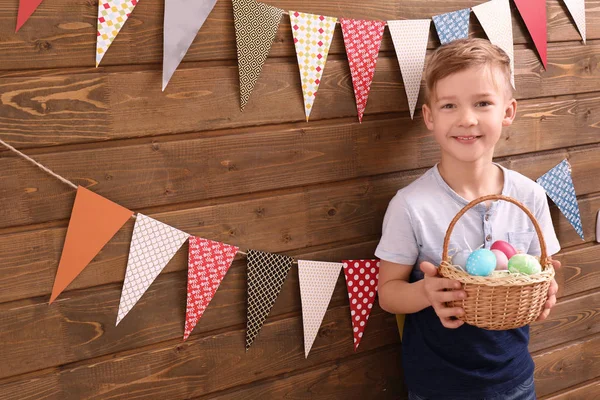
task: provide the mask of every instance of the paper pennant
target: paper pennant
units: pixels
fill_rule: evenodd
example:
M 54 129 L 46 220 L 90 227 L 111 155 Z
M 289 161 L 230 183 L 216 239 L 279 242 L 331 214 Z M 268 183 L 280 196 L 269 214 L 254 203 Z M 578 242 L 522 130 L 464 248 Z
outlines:
M 246 339 L 246 350 L 248 350 L 262 327 L 264 322 L 276 300 L 291 267 L 293 259 L 287 256 L 262 252 L 254 250 L 249 250 L 247 256 L 247 270 L 248 276 L 247 280 L 248 290 L 247 324 Z
M 165 2 L 164 27 L 164 38 L 162 90 L 164 90 L 178 66 L 187 52 L 194 39 L 216 3 L 216 0 L 199 0 L 195 1 L 181 0 L 170 0 Z
M 513 88 L 515 87 L 514 78 L 514 57 L 513 42 L 512 21 L 509 0 L 492 0 L 473 7 L 473 11 L 480 22 L 490 41 L 499 47 L 507 53 L 510 59 L 511 81 Z
M 464 9 L 460 10 L 431 17 L 434 22 L 438 36 L 442 45 L 449 43 L 455 40 L 468 37 L 468 29 L 469 25 L 470 9 Z
M 126 273 L 121 296 L 116 324 L 122 320 L 142 296 L 177 251 L 188 238 L 188 234 L 142 214 L 138 213 L 134 227 L 130 248 Z
M 362 122 L 362 118 L 365 110 L 378 57 L 381 42 L 385 26 L 385 21 L 356 20 L 341 18 L 340 22 L 342 29 L 343 37 L 350 68 L 356 101 L 359 122 Z
M 408 100 L 411 118 L 413 119 L 422 79 L 431 20 L 404 20 L 388 21 L 388 25 L 402 74 L 404 85 Z
M 300 286 L 304 332 L 304 340 L 305 356 L 307 358 L 320 327 L 334 290 L 342 265 L 341 263 L 336 263 L 312 261 L 298 260 L 298 266 L 299 280 Z
M 284 10 L 251 0 L 232 0 L 233 7 L 239 70 L 240 92 L 240 100 L 241 110 L 243 110 L 256 83 L 269 52 Z
M 19 31 L 19 30 L 34 12 L 43 0 L 20 0 L 19 5 L 15 33 Z
M 371 311 L 374 303 L 375 295 L 377 291 L 379 272 L 379 260 L 374 259 L 370 260 L 343 260 L 343 266 L 350 304 L 354 341 L 354 350 L 356 351 L 360 343 Z
M 517 8 L 522 17 L 531 36 L 542 61 L 544 68 L 547 68 L 547 32 L 546 9 L 546 0 L 514 0 Z
M 189 242 L 188 267 L 187 298 L 186 319 L 183 339 L 186 340 L 189 336 L 211 301 L 230 266 L 239 248 L 235 246 L 196 237 L 190 235 Z
M 337 19 L 320 15 L 307 14 L 294 11 L 289 11 L 291 25 L 297 56 L 303 92 L 306 120 L 308 121 L 321 80 L 331 42 L 333 38 L 335 26 Z
M 63 249 L 49 303 L 53 302 L 62 291 L 75 279 L 133 214 L 133 212 L 94 193 L 83 187 L 79 186 L 77 192 L 67 232 Z
M 547 194 L 558 207 L 578 233 L 583 240 L 584 236 L 581 220 L 580 213 L 571 174 L 571 167 L 566 159 L 536 180 L 545 190 Z
M 118 34 L 138 2 L 138 0 L 99 0 L 98 7 L 97 41 L 96 60 L 96 68 L 99 64 L 115 38 Z
M 579 31 L 581 36 L 584 43 L 586 43 L 586 25 L 585 4 L 585 0 L 563 0 L 567 7 Z

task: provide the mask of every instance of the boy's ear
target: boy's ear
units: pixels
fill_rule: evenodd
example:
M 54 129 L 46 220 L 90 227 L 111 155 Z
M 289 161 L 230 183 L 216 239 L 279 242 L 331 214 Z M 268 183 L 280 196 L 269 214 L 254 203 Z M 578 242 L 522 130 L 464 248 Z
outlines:
M 505 114 L 502 122 L 502 126 L 510 126 L 515 118 L 516 116 L 517 106 L 517 102 L 513 97 L 507 104 L 505 110 Z
M 433 125 L 432 112 L 430 108 L 427 104 L 428 103 L 424 103 L 422 107 L 422 112 L 424 121 L 429 131 L 433 130 Z

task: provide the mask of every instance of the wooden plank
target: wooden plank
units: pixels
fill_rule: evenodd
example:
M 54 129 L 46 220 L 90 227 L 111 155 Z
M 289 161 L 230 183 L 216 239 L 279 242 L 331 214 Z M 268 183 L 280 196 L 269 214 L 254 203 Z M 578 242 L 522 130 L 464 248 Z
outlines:
M 596 379 L 590 383 L 581 385 L 577 387 L 568 389 L 557 394 L 551 395 L 548 397 L 544 397 L 539 400 L 569 400 L 592 399 L 596 399 L 600 398 L 600 379 Z
M 313 127 L 285 129 L 258 133 L 251 130 L 240 134 L 205 138 L 185 138 L 181 140 L 86 149 L 34 155 L 35 159 L 75 183 L 80 184 L 124 206 L 137 210 L 147 207 L 186 202 L 280 188 L 341 180 L 389 172 L 432 166 L 439 159 L 439 148 L 431 133 L 415 123 L 402 132 L 397 129 L 407 118 L 359 124 L 350 122 Z M 0 158 L 1 199 L 15 208 L 0 208 L 0 227 L 36 223 L 68 218 L 74 196 L 73 189 L 45 174 L 27 162 L 11 156 Z M 531 121 L 523 120 L 508 133 L 509 140 L 501 140 L 496 153 L 500 156 L 591 143 L 598 143 L 597 122 L 587 121 L 585 128 L 572 135 L 563 135 L 564 130 L 582 126 L 576 111 L 573 116 L 547 124 L 548 133 L 538 137 L 528 134 Z M 584 149 L 585 155 L 572 160 L 579 179 L 585 179 L 584 183 L 597 189 L 589 173 L 600 168 L 593 160 L 598 157 L 599 145 Z M 561 150 L 555 154 L 540 155 L 548 168 L 574 152 Z M 511 160 L 517 170 L 543 172 L 532 168 L 531 156 Z M 593 100 L 600 112 L 600 96 Z M 576 183 L 579 194 L 587 192 Z M 587 114 L 585 105 L 580 111 Z
M 161 91 L 161 70 L 87 70 L 77 74 L 71 71 L 63 75 L 53 70 L 48 77 L 39 73 L 34 77 L 26 78 L 12 74 L 0 79 L 0 122 L 0 136 L 17 145 L 39 146 L 169 134 L 292 122 L 300 123 L 301 128 L 310 128 L 318 120 L 347 117 L 356 124 L 356 108 L 347 60 L 329 58 L 319 90 L 319 97 L 311 114 L 311 124 L 306 123 L 296 60 L 266 63 L 244 113 L 239 110 L 239 79 L 236 65 L 202 65 L 178 70 L 165 92 Z M 565 43 L 550 48 L 548 71 L 540 69 L 537 53 L 529 48 L 515 49 L 517 98 L 522 99 L 600 91 L 600 69 L 597 64 L 600 52 L 600 43 L 590 43 L 584 47 Z M 379 58 L 364 121 L 374 120 L 382 113 L 402 113 L 407 116 L 407 102 L 397 60 L 393 56 Z M 562 116 L 562 107 L 558 105 L 549 110 L 532 109 L 535 119 L 550 119 L 542 126 L 551 126 L 556 123 L 555 109 Z M 576 118 L 587 127 L 596 116 L 579 111 Z M 412 125 L 421 127 L 407 118 L 403 126 L 410 130 Z M 570 108 L 577 110 L 577 106 L 572 103 Z
M 533 352 L 560 344 L 565 343 L 600 332 L 600 289 L 592 293 L 566 299 L 559 301 L 553 309 L 549 318 L 544 321 L 532 323 L 530 332 L 531 338 L 529 349 Z
M 121 290 L 121 283 L 65 293 L 58 302 L 48 306 L 45 299 L 39 298 L 0 304 L 0 352 L 3 356 L 3 362 L 0 366 L 0 378 L 21 374 L 96 357 L 153 345 L 167 341 L 181 341 L 185 317 L 186 271 L 160 275 L 118 327 L 114 326 Z M 600 291 L 570 298 L 557 304 L 548 320 L 532 325 L 531 351 L 535 351 L 599 332 Z M 242 262 L 233 265 L 193 334 L 193 338 L 228 329 L 245 329 L 246 313 L 246 270 Z M 292 314 L 299 315 L 301 309 L 297 269 L 293 268 L 289 275 L 270 315 L 268 321 Z M 374 243 L 368 243 L 363 247 L 336 249 L 335 258 L 325 251 L 311 255 L 306 255 L 306 259 L 340 260 L 343 255 L 368 257 Z M 329 309 L 347 305 L 347 295 L 342 274 L 340 274 Z M 345 322 L 351 344 L 349 313 Z M 296 335 L 301 336 L 302 328 L 299 322 Z M 266 340 L 262 334 L 256 340 Z M 373 334 L 369 327 L 369 341 Z M 325 330 L 321 335 L 330 335 Z M 379 310 L 377 303 L 374 309 Z
M 0 38 L 1 70 L 29 69 L 34 59 L 36 68 L 58 68 L 95 65 L 97 4 L 93 3 L 56 0 L 42 4 L 18 33 L 14 33 L 18 4 L 9 0 L 1 0 L 0 5 Z M 341 17 L 368 19 L 413 19 L 430 18 L 434 15 L 473 6 L 485 1 L 480 0 L 441 2 L 425 7 L 417 0 L 404 0 L 401 5 L 380 0 L 376 0 L 368 3 L 320 2 L 313 0 L 272 0 L 267 3 L 282 8 Z M 162 62 L 163 6 L 161 2 L 145 2 L 137 6 L 105 57 L 102 65 L 144 64 L 151 63 L 158 64 Z M 185 61 L 236 59 L 234 24 L 231 2 L 218 2 L 185 57 Z M 565 7 L 557 0 L 548 0 L 548 42 L 567 41 L 581 41 L 580 37 Z M 284 16 L 269 57 L 295 57 L 288 15 Z M 586 0 L 588 40 L 600 38 L 598 0 Z M 531 39 L 515 7 L 511 3 L 512 9 L 514 42 L 518 44 L 531 43 Z M 331 54 L 344 53 L 341 31 L 338 24 L 331 48 Z M 470 31 L 472 36 L 485 37 L 474 15 L 471 19 Z M 381 51 L 394 51 L 390 37 L 386 32 Z M 432 26 L 430 36 L 429 47 L 438 46 L 439 42 Z
M 579 341 L 574 341 L 563 346 L 557 349 L 552 349 L 535 355 L 534 359 L 536 366 L 535 378 L 537 395 L 541 397 L 595 378 L 600 377 L 600 335 L 596 334 Z M 588 399 L 597 398 L 595 397 L 567 397 L 565 398 Z
M 243 387 L 232 388 L 225 393 L 216 395 L 203 396 L 193 400 L 229 400 L 266 398 L 271 399 L 359 399 L 393 399 L 398 400 L 407 398 L 407 394 L 403 384 L 400 365 L 401 349 L 399 345 L 395 347 L 377 351 L 367 355 L 337 362 L 318 369 L 291 376 L 276 377 L 266 382 L 261 382 Z
M 245 327 L 200 338 L 194 337 L 183 343 L 179 340 L 174 340 L 151 347 L 89 360 L 23 377 L 0 381 L 0 399 L 38 399 L 42 393 L 52 393 L 44 398 L 53 399 L 100 399 L 125 397 L 129 398 L 160 399 L 188 398 L 195 397 L 283 374 L 316 366 L 354 354 L 348 307 L 344 306 L 331 309 L 327 312 L 320 332 L 308 358 L 304 358 L 302 323 L 300 315 L 271 322 L 267 321 L 250 350 L 245 352 Z M 357 352 L 362 353 L 400 342 L 394 317 L 377 309 L 373 311 L 363 340 Z M 81 342 L 76 346 L 73 341 L 67 341 L 68 346 L 80 348 L 70 350 L 85 352 L 86 345 Z M 56 365 L 65 363 L 60 360 L 67 351 L 54 354 Z M 20 362 L 11 373 L 19 373 L 26 363 Z M 139 338 L 154 335 L 153 328 Z M 99 355 L 88 350 L 87 358 Z M 113 343 L 114 350 L 118 347 L 118 343 Z M 88 331 L 93 332 L 94 328 L 90 326 Z M 37 367 L 43 364 L 43 358 Z M 2 371 L 7 372 L 2 364 Z
M 561 252 L 556 258 L 563 264 L 562 268 L 558 271 L 556 280 L 559 284 L 559 297 L 565 296 L 569 296 L 586 291 L 600 288 L 600 268 L 598 268 L 600 257 L 600 245 L 596 244 L 585 248 Z
M 165 212 L 149 213 L 152 217 L 194 235 L 237 245 L 243 248 L 255 248 L 275 252 L 283 252 L 331 243 L 333 237 L 337 241 L 356 240 L 371 236 L 378 237 L 381 233 L 381 223 L 389 201 L 398 189 L 407 185 L 421 175 L 423 171 L 413 171 L 360 179 L 331 184 L 258 195 L 232 202 L 223 201 Z M 52 227 L 0 236 L 0 302 L 40 296 L 48 296 L 52 287 L 65 236 L 66 220 L 62 227 Z M 69 286 L 70 290 L 118 282 L 123 279 L 134 221 L 129 221 L 116 235 L 75 281 Z M 600 195 L 579 200 L 585 236 L 588 241 L 594 240 L 595 216 L 600 206 Z M 563 249 L 583 242 L 566 219 L 552 206 L 553 222 Z M 186 254 L 181 250 L 171 262 L 166 271 L 178 271 L 186 268 Z M 577 178 L 586 175 L 577 173 L 575 183 L 584 195 L 585 189 L 598 190 L 593 183 L 579 187 Z M 519 165 L 523 172 L 538 162 L 537 157 L 528 157 L 528 163 Z M 54 213 L 61 204 L 57 201 L 42 205 Z M 574 171 L 579 168 L 576 160 L 583 158 L 574 156 L 572 160 Z M 600 173 L 597 168 L 586 171 L 592 175 Z M 592 261 L 598 251 L 593 249 L 589 257 Z M 588 168 L 591 164 L 582 164 L 582 168 Z M 563 157 L 557 153 L 556 161 Z

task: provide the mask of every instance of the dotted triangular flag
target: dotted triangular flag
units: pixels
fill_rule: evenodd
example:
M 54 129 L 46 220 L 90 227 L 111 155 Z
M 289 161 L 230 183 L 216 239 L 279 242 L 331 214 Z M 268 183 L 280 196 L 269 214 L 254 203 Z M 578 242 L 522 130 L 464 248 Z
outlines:
M 511 81 L 513 88 L 515 87 L 514 78 L 514 59 L 513 40 L 512 21 L 509 0 L 493 0 L 479 5 L 472 8 L 488 37 L 491 42 L 499 47 L 507 53 L 510 59 Z
M 189 237 L 187 298 L 186 319 L 183 339 L 186 340 L 189 336 L 211 301 L 225 275 L 229 269 L 234 258 L 239 248 L 234 246 L 193 236 Z
M 303 92 L 306 120 L 308 121 L 321 80 L 331 42 L 333 38 L 336 23 L 337 19 L 320 15 L 309 14 L 293 11 L 289 11 L 290 20 L 297 56 Z
M 247 256 L 247 270 L 248 276 L 247 281 L 248 289 L 247 325 L 246 338 L 246 350 L 248 350 L 262 327 L 264 322 L 275 302 L 291 267 L 293 260 L 292 258 L 284 255 L 274 254 L 253 250 L 249 250 Z
M 352 79 L 356 102 L 359 122 L 362 122 L 362 118 L 365 110 L 377 61 L 382 38 L 385 27 L 385 21 L 356 20 L 341 18 L 340 22 L 342 29 L 344 42 L 349 63 Z
M 449 43 L 455 40 L 468 37 L 468 29 L 469 25 L 470 9 L 464 9 L 456 11 L 434 16 L 432 18 L 434 22 L 438 36 L 442 45 Z
M 404 85 L 408 100 L 411 118 L 413 119 L 420 88 L 424 66 L 431 20 L 402 20 L 388 21 L 388 25 L 391 35 L 402 75 Z
M 162 89 L 163 91 L 188 50 L 193 41 L 216 3 L 216 0 L 198 0 L 194 1 L 182 0 L 170 0 L 165 2 L 164 25 L 163 77 L 162 78 Z
M 379 260 L 375 259 L 369 260 L 344 260 L 343 265 L 350 306 L 354 340 L 354 350 L 356 351 L 362 338 L 370 313 L 372 309 L 377 291 L 379 274 Z
M 120 322 L 135 305 L 163 269 L 189 236 L 188 234 L 142 214 L 137 213 L 130 248 L 126 273 L 121 296 L 116 324 Z
M 585 0 L 563 0 L 565 3 L 579 31 L 581 36 L 584 43 L 586 43 L 586 23 L 585 4 Z
M 547 31 L 546 8 L 546 0 L 515 0 L 515 3 L 519 12 L 523 19 L 542 61 L 544 68 L 547 68 Z
M 102 59 L 110 46 L 133 11 L 139 0 L 99 0 L 98 7 L 97 41 L 96 60 L 96 67 L 98 67 Z
M 335 263 L 314 261 L 298 260 L 298 266 L 299 280 L 301 296 L 303 324 L 304 328 L 304 340 L 305 356 L 307 358 L 322 322 L 332 296 L 342 265 L 341 263 Z
M 239 70 L 240 92 L 240 100 L 241 110 L 243 110 L 256 83 L 268 54 L 277 31 L 283 10 L 254 0 L 232 0 L 233 7 Z
M 536 180 L 545 190 L 548 196 L 553 201 L 575 229 L 582 239 L 584 239 L 584 235 L 581 220 L 580 213 L 571 174 L 571 167 L 567 159 L 563 161 Z

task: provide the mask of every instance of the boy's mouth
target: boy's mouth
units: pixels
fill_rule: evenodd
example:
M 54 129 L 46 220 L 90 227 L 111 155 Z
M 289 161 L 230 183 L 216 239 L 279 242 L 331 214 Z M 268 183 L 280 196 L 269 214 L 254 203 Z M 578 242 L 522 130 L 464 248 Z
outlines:
M 452 136 L 452 138 L 457 140 L 458 142 L 463 143 L 470 143 L 474 142 L 482 136 L 480 135 L 465 135 L 461 136 Z

